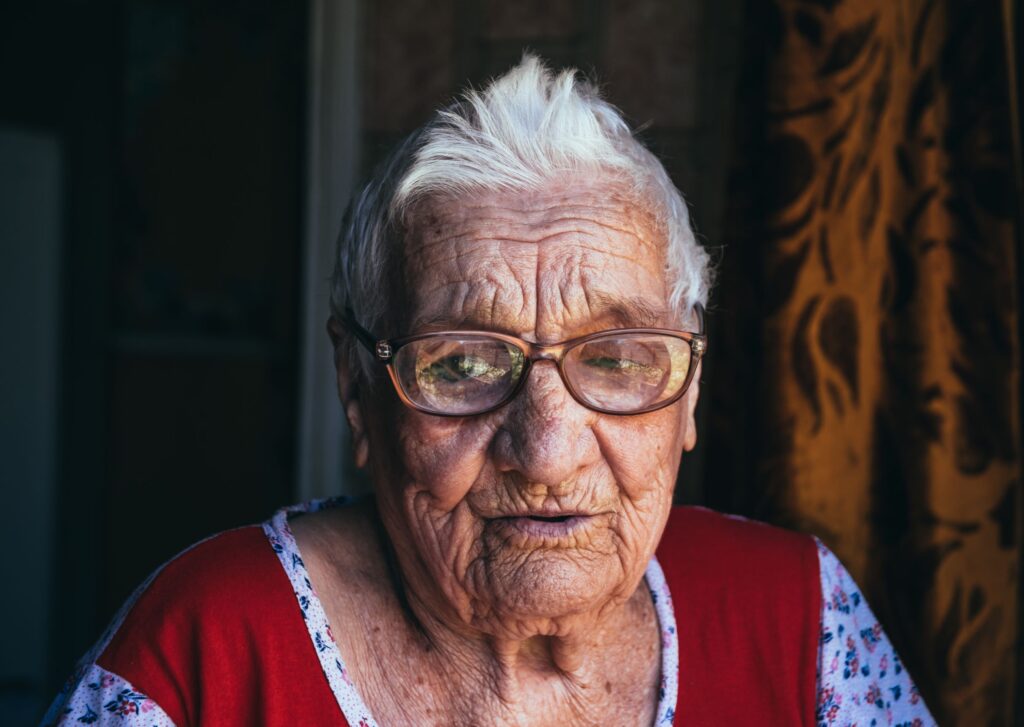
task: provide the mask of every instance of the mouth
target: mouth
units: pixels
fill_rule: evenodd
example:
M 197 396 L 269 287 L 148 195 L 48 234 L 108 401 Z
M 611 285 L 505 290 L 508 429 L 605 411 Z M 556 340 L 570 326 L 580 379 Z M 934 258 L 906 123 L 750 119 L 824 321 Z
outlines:
M 564 522 L 575 516 L 574 515 L 565 515 L 548 516 L 532 515 L 524 516 L 528 519 L 540 522 Z
M 549 542 L 561 540 L 569 540 L 579 535 L 595 523 L 598 517 L 581 513 L 528 513 L 494 518 L 490 521 L 494 527 L 504 534 L 527 540 L 543 539 Z

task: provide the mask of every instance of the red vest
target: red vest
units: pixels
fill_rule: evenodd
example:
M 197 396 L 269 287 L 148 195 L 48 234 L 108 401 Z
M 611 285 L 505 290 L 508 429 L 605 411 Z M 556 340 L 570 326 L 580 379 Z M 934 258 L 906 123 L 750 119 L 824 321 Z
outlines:
M 120 676 L 158 703 L 177 725 L 346 725 L 322 671 L 290 584 L 260 527 L 249 527 L 224 533 L 195 547 L 170 562 L 142 594 L 96 663 Z M 816 548 L 811 538 L 693 508 L 675 508 L 657 552 L 674 600 L 680 648 L 680 684 L 675 725 L 814 725 L 816 649 L 820 620 L 820 592 Z

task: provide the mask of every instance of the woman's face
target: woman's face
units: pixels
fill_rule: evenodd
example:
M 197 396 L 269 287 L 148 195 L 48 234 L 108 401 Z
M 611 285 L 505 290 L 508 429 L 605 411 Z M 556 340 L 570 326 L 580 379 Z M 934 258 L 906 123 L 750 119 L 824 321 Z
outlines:
M 380 510 L 406 580 L 420 598 L 438 598 L 458 620 L 484 632 L 514 638 L 562 634 L 576 618 L 592 617 L 632 595 L 656 546 L 667 517 L 681 452 L 695 444 L 693 410 L 697 395 L 696 379 L 684 399 L 664 409 L 642 415 L 612 416 L 585 409 L 568 394 L 552 362 L 536 362 L 517 397 L 495 412 L 463 418 L 443 418 L 408 409 L 384 382 L 357 403 L 365 426 L 356 426 L 357 445 L 367 445 Z M 535 193 L 489 194 L 420 206 L 410 227 L 403 260 L 408 305 L 402 333 L 458 329 L 492 330 L 548 344 L 603 330 L 626 327 L 687 327 L 668 311 L 664 240 L 652 217 L 619 188 L 581 183 Z

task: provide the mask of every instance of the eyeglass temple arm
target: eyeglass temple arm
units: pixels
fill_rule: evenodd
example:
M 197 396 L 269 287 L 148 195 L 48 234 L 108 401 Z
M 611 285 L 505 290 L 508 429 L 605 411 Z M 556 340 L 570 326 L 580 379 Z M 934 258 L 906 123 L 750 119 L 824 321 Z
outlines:
M 343 320 L 344 324 L 366 348 L 370 353 L 375 353 L 378 340 L 368 331 L 357 322 L 351 308 L 346 308 L 344 313 Z
M 707 339 L 705 330 L 704 315 L 704 307 L 698 302 L 694 307 L 698 321 L 698 328 L 697 337 L 693 338 L 691 342 L 691 349 L 696 356 L 700 359 L 706 353 L 707 345 Z

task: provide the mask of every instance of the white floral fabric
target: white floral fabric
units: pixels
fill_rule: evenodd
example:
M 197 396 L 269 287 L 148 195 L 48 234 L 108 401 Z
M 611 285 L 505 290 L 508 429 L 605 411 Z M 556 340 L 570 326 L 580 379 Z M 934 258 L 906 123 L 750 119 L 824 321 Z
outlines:
M 819 727 L 923 727 L 936 724 L 905 668 L 853 579 L 835 555 L 817 540 L 822 596 L 822 625 L 819 643 L 817 707 L 816 719 Z
M 57 716 L 56 725 L 136 725 L 148 727 L 174 727 L 174 723 L 156 703 L 119 676 L 111 673 L 96 664 L 87 665 L 79 679 L 77 687 L 70 695 Z

